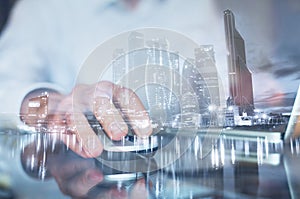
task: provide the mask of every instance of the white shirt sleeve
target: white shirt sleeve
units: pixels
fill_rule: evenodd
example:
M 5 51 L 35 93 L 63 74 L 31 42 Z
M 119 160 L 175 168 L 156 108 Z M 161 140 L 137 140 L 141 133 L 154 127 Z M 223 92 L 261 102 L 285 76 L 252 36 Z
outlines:
M 49 88 L 61 91 L 63 90 L 53 82 L 49 81 L 48 65 L 46 57 L 48 49 L 44 47 L 46 42 L 49 42 L 47 33 L 47 29 L 51 29 L 43 12 L 44 5 L 42 5 L 48 1 L 24 0 L 20 0 L 15 7 L 6 28 L 2 34 L 0 40 L 0 128 L 7 127 L 12 128 L 19 124 L 20 124 L 19 114 L 21 102 L 26 94 L 31 91 L 38 88 Z

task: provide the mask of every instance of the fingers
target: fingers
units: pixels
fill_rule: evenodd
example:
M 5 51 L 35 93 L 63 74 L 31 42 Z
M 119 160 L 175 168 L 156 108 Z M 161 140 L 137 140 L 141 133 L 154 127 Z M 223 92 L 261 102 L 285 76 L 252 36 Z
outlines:
M 100 155 L 103 150 L 103 146 L 100 140 L 90 126 L 84 114 L 78 110 L 77 112 L 73 107 L 71 98 L 65 98 L 60 104 L 57 109 L 57 112 L 53 114 L 52 121 L 49 128 L 57 132 L 55 129 L 59 128 L 59 132 L 61 133 L 60 139 L 72 150 L 83 157 L 89 158 L 92 157 L 96 157 Z
M 103 150 L 103 146 L 100 140 L 90 126 L 86 118 L 82 113 L 79 112 L 71 115 L 68 115 L 67 124 L 68 131 L 69 131 L 74 134 L 76 138 L 72 140 L 72 135 L 67 134 L 61 136 L 62 141 L 72 150 L 78 154 L 86 158 L 90 158 L 99 156 L 102 152 Z
M 101 141 L 99 144 L 99 148 L 97 149 L 92 149 L 93 147 L 87 149 L 82 146 L 84 146 L 83 141 L 78 141 L 78 134 L 73 133 L 75 134 L 71 135 L 73 134 L 61 134 L 60 136 L 60 140 L 70 149 L 82 157 L 87 158 L 92 158 L 97 157 L 102 154 L 103 149 Z M 96 136 L 99 141 L 100 141 L 98 137 Z M 95 139 L 97 138 L 92 138 Z
M 135 199 L 147 199 L 149 196 L 149 192 L 146 188 L 146 184 L 145 179 L 141 179 L 137 181 L 134 185 L 130 194 L 130 198 Z
M 127 124 L 125 122 L 120 112 L 119 111 L 108 97 L 97 97 L 94 102 L 94 112 L 95 116 L 102 126 L 102 127 L 108 136 L 109 137 L 113 140 L 119 140 L 124 136 L 127 134 L 128 130 Z
M 113 100 L 116 105 L 117 106 L 121 109 L 126 119 L 126 122 L 128 122 L 137 136 L 141 137 L 146 137 L 152 134 L 152 130 L 150 118 L 138 96 L 131 90 L 127 88 L 116 86 L 115 86 L 113 94 Z
M 61 160 L 51 167 L 51 172 L 58 184 L 62 192 L 71 196 L 76 197 L 80 197 L 86 195 L 90 189 L 99 183 L 103 180 L 103 175 L 101 171 L 95 167 L 93 159 L 81 159 L 77 158 L 72 160 L 73 159 L 68 159 L 70 157 L 66 157 L 68 161 Z
M 85 170 L 96 168 L 96 165 L 94 159 L 84 159 L 77 155 L 71 153 L 67 153 L 63 151 L 61 152 L 63 153 L 55 154 L 54 154 L 48 162 L 48 167 L 52 175 L 62 181 L 67 181 L 65 180 L 72 178 L 76 173 L 76 175 L 80 173 Z
M 104 81 L 97 84 L 94 93 L 94 108 L 93 106 L 94 113 L 102 126 L 104 123 L 104 129 L 112 138 L 119 139 L 127 133 L 127 124 L 129 124 L 133 130 L 135 134 L 141 137 L 146 137 L 152 134 L 152 130 L 150 118 L 138 96 L 130 89 L 123 87 L 119 86 L 109 82 Z
M 128 128 L 127 124 L 129 124 L 133 130 L 135 134 L 141 137 L 146 137 L 152 134 L 152 130 L 150 118 L 138 96 L 131 90 L 127 88 L 116 85 L 112 83 L 103 81 L 97 84 L 94 93 L 94 102 L 93 111 L 96 117 L 101 124 L 108 136 L 115 140 L 119 140 L 128 133 Z
M 112 140 L 119 140 L 128 133 L 128 124 L 130 125 L 136 135 L 140 137 L 148 137 L 152 132 L 151 121 L 142 103 L 136 94 L 132 90 L 115 85 L 109 82 L 101 82 L 95 85 L 80 85 L 76 86 L 71 94 L 62 99 L 51 117 L 50 118 L 55 122 L 50 121 L 48 126 L 57 127 L 64 127 L 58 130 L 58 132 L 70 133 L 75 135 L 75 140 L 67 136 L 61 136 L 62 141 L 75 152 L 84 157 L 97 157 L 103 152 L 103 146 L 100 140 L 91 127 L 87 119 L 83 113 L 87 111 L 92 111 L 106 133 Z
M 89 191 L 89 190 L 95 186 L 103 180 L 103 176 L 101 172 L 97 169 L 90 169 L 80 172 L 76 175 L 71 178 L 60 181 L 59 186 L 62 192 L 71 196 L 76 197 L 80 197 L 86 195 Z
M 103 146 L 100 140 L 90 126 L 84 114 L 80 113 L 75 113 L 77 114 L 74 114 L 70 124 L 68 125 L 76 127 L 75 128 L 75 132 L 79 146 L 81 146 L 88 157 L 95 157 L 99 156 L 102 152 L 103 150 Z

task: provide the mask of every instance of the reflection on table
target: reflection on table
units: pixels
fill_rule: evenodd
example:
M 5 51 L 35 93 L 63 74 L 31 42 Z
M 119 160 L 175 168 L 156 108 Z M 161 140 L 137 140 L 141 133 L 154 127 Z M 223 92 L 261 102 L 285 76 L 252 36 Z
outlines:
M 0 164 L 0 198 L 93 198 L 293 198 L 298 198 L 300 194 L 297 188 L 300 182 L 300 177 L 297 171 L 299 163 L 300 145 L 298 140 L 288 143 L 283 143 L 277 134 L 254 133 L 248 132 L 248 136 L 241 136 L 241 132 L 222 130 L 219 135 L 210 130 L 200 131 L 194 134 L 176 129 L 158 134 L 159 148 L 157 152 L 149 156 L 132 152 L 126 152 L 131 154 L 122 155 L 126 163 L 113 159 L 109 159 L 107 154 L 95 159 L 86 159 L 78 156 L 52 135 L 39 133 L 33 134 L 26 134 L 13 131 L 0 133 L 0 153 L 1 157 Z M 125 168 L 121 171 L 110 166 L 107 161 L 121 164 L 119 168 Z M 136 168 L 136 172 L 124 169 L 128 166 Z

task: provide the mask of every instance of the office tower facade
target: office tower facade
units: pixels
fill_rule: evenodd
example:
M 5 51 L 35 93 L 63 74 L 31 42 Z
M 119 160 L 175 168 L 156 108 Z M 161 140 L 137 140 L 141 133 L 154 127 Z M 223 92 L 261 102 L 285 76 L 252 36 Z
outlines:
M 140 98 L 150 115 L 152 120 L 162 124 L 171 122 L 172 116 L 179 113 L 179 101 L 177 97 L 173 92 L 175 79 L 179 75 L 175 76 L 173 70 L 176 70 L 177 75 L 179 72 L 179 55 L 169 52 L 169 47 L 168 40 L 164 38 L 152 38 L 147 40 L 143 34 L 138 32 L 132 32 L 128 38 L 128 67 L 129 87 L 134 89 L 134 90 Z
M 228 59 L 228 67 L 229 89 L 230 97 L 232 100 L 234 105 L 239 107 L 239 112 L 240 116 L 244 111 L 250 115 L 254 114 L 253 113 L 254 107 L 253 92 L 252 79 L 252 75 L 247 66 L 246 61 L 245 44 L 243 38 L 237 30 L 235 26 L 235 21 L 234 14 L 229 10 L 224 10 L 224 20 L 226 39 L 226 43 L 228 54 L 227 61 Z
M 174 67 L 176 71 L 180 67 L 175 64 L 178 64 L 178 57 L 169 51 L 169 46 L 168 41 L 164 38 L 153 38 L 153 39 L 146 41 L 146 46 L 147 58 L 145 70 L 145 81 L 148 83 L 145 87 L 148 104 L 150 108 L 150 115 L 158 119 L 164 123 L 171 123 L 173 115 L 179 114 L 179 101 L 174 91 Z
M 113 82 L 117 84 L 119 84 L 123 81 L 124 83 L 123 77 L 125 76 L 127 72 L 127 68 L 125 52 L 123 49 L 116 49 L 113 54 L 112 68 L 113 72 Z M 127 84 L 123 85 L 126 86 L 127 86 Z
M 182 87 L 181 91 L 182 91 L 181 97 L 182 107 L 182 113 L 186 115 L 189 113 L 189 115 L 194 114 L 199 114 L 199 125 L 206 126 L 210 125 L 211 120 L 210 119 L 210 114 L 209 107 L 211 104 L 211 96 L 204 78 L 203 77 L 201 71 L 197 67 L 195 63 L 195 59 L 187 58 L 184 63 L 182 70 L 182 77 L 183 77 L 181 85 Z M 184 121 L 189 121 L 186 117 Z
M 128 69 L 129 71 L 134 70 L 135 67 L 141 66 L 145 65 L 147 57 L 146 58 L 145 43 L 144 38 L 144 34 L 137 32 L 131 32 L 131 33 L 128 38 Z
M 147 82 L 155 82 L 158 84 L 157 89 L 160 90 L 164 87 L 165 93 L 159 98 L 163 98 L 167 106 L 171 106 L 175 103 L 174 98 L 179 96 L 180 81 L 179 76 L 179 57 L 178 53 L 170 52 L 169 47 L 168 40 L 164 38 L 156 38 L 146 42 L 147 53 L 146 76 Z
M 200 97 L 208 97 L 210 100 L 210 106 L 213 107 L 211 106 L 219 107 L 220 105 L 220 95 L 218 75 L 216 65 L 214 51 L 213 45 L 203 45 L 199 47 L 201 48 L 196 48 L 195 51 L 195 64 L 198 70 L 201 74 L 208 89 L 209 93 L 209 94 L 202 93 L 205 95 Z
M 199 106 L 198 97 L 196 94 L 197 90 L 198 90 L 197 85 L 193 84 L 193 82 L 198 76 L 198 74 L 195 74 L 195 68 L 194 59 L 190 58 L 189 58 L 184 61 L 182 71 L 181 90 L 181 110 L 180 121 L 182 126 L 187 127 L 191 126 L 195 126 L 195 122 L 193 118 L 194 118 L 195 114 L 200 114 L 199 110 Z

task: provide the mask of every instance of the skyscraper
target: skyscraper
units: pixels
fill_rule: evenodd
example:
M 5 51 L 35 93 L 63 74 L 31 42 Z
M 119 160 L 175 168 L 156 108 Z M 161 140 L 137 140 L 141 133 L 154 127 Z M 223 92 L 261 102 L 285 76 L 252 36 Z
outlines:
M 134 68 L 145 65 L 147 57 L 146 53 L 145 48 L 144 34 L 137 32 L 133 31 L 135 32 L 131 32 L 128 38 L 128 71 L 134 70 Z
M 201 75 L 197 69 L 195 65 L 195 60 L 191 58 L 188 58 L 184 61 L 182 71 L 182 76 L 183 78 L 181 82 L 181 119 L 182 125 L 187 126 L 185 127 L 192 126 L 194 122 L 195 124 L 194 117 L 196 114 L 201 115 L 205 114 L 205 113 L 207 109 L 207 102 L 208 98 L 206 97 L 207 98 L 200 97 L 204 95 L 205 91 L 205 83 Z
M 113 69 L 113 82 L 117 84 L 119 84 L 123 77 L 127 73 L 126 60 L 125 53 L 124 49 L 116 49 L 113 54 L 112 71 Z M 127 84 L 123 85 L 126 86 L 127 86 Z
M 226 42 L 228 53 L 228 65 L 229 85 L 229 89 L 230 97 L 235 105 L 239 107 L 239 113 L 241 114 L 245 112 L 251 115 L 253 114 L 254 106 L 253 94 L 252 79 L 252 75 L 247 66 L 246 61 L 245 44 L 243 38 L 237 30 L 235 26 L 235 21 L 234 14 L 229 10 L 224 10 L 224 21 L 226 38 Z
M 133 32 L 128 36 L 128 76 L 129 88 L 134 88 L 136 93 L 142 101 L 152 120 L 163 124 L 171 121 L 172 116 L 179 113 L 179 104 L 176 93 L 173 93 L 175 88 L 175 78 L 178 77 L 179 69 L 179 55 L 169 52 L 168 40 L 165 38 L 151 38 L 148 40 L 143 33 Z M 173 70 L 177 70 L 174 73 Z
M 220 106 L 220 96 L 218 76 L 215 60 L 214 50 L 213 45 L 201 45 L 200 47 L 195 49 L 195 64 L 197 68 L 197 70 L 202 73 L 201 74 L 208 89 L 210 95 L 206 94 L 206 95 L 211 97 L 210 98 L 210 106 Z M 201 98 L 205 97 L 205 95 L 201 97 Z

